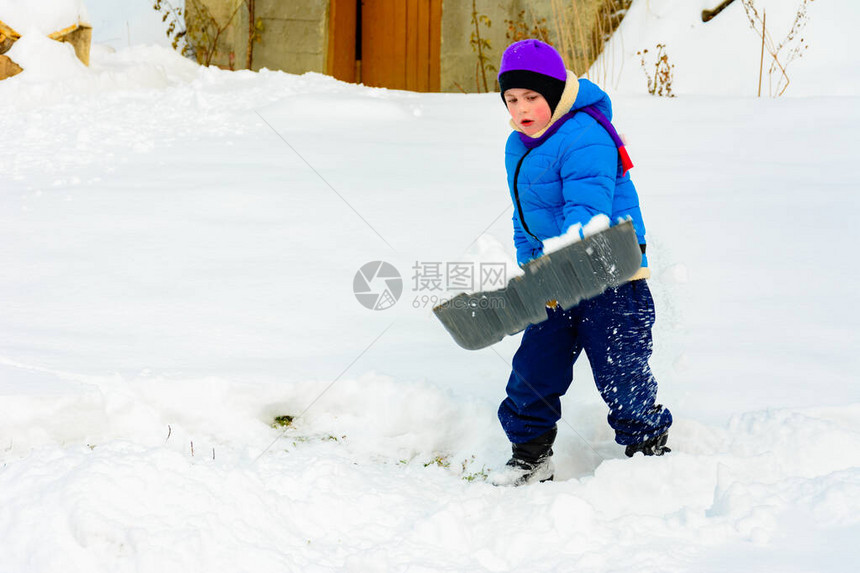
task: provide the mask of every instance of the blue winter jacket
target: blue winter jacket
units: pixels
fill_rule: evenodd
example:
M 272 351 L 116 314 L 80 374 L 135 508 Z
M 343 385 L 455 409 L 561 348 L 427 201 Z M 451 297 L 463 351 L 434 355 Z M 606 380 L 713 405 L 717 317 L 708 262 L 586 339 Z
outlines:
M 520 132 L 514 131 L 507 140 L 505 158 L 508 182 L 514 206 L 513 225 L 518 264 L 522 265 L 543 253 L 543 240 L 564 234 L 572 225 L 579 223 L 584 226 L 597 214 L 607 215 L 614 226 L 620 219 L 631 218 L 641 245 L 645 245 L 645 229 L 636 190 L 628 174 L 623 174 L 617 147 L 608 132 L 593 118 L 584 112 L 578 112 L 531 150 L 522 141 Z M 563 97 L 553 116 L 554 121 L 568 112 L 592 105 L 611 120 L 611 103 L 608 95 L 592 82 L 580 78 L 573 105 Z M 577 79 L 568 73 L 568 84 Z M 573 91 L 569 85 L 564 92 L 569 95 Z M 643 254 L 643 266 L 647 266 L 647 260 Z

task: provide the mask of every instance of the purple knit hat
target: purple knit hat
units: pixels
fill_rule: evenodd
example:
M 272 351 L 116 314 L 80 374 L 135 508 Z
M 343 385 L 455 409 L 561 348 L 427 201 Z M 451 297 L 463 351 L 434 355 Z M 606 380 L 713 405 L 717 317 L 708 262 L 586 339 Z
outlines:
M 539 93 L 546 99 L 552 112 L 554 112 L 563 92 L 567 76 L 567 71 L 559 53 L 550 45 L 535 39 L 528 39 L 511 44 L 505 51 L 502 57 L 498 79 L 503 100 L 505 91 L 514 88 L 530 89 Z

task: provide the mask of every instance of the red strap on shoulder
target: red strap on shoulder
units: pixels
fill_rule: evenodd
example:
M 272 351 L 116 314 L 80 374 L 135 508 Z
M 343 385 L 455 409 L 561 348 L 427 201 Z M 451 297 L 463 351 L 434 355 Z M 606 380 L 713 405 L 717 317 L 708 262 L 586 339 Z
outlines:
M 626 175 L 627 172 L 634 166 L 625 147 L 621 145 L 618 150 L 621 161 L 623 171 L 622 175 Z

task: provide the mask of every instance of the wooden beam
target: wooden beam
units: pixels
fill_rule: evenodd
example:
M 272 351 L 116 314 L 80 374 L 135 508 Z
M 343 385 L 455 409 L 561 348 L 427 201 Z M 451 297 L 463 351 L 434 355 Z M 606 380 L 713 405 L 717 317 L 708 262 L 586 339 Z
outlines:
M 715 17 L 727 7 L 735 1 L 733 0 L 725 0 L 718 6 L 712 10 L 703 10 L 701 17 L 703 22 L 707 22 Z

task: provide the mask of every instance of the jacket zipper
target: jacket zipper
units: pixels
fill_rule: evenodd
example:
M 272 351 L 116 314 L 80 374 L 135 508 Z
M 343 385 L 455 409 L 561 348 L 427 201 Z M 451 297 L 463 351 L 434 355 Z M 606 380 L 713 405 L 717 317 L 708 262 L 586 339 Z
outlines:
M 522 165 L 525 159 L 532 150 L 530 147 L 520 159 L 516 167 L 513 179 L 513 190 L 517 208 L 522 227 L 523 227 L 524 231 L 534 238 L 538 243 L 542 243 L 529 229 L 525 221 L 518 191 L 518 176 Z

